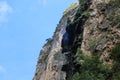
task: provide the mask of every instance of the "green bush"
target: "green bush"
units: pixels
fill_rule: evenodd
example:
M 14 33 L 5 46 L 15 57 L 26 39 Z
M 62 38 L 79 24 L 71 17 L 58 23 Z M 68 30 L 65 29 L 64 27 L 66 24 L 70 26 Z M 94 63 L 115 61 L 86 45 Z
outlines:
M 120 15 L 118 15 L 114 16 L 114 18 L 112 24 L 114 26 L 118 25 L 120 21 Z
M 120 11 L 118 11 L 118 14 L 115 14 L 111 13 L 113 14 L 108 14 L 107 18 L 110 22 L 111 20 L 111 25 L 113 26 L 117 26 L 115 25 L 119 26 L 120 22 L 119 24 L 120 20 L 120 14 L 119 13 Z
M 120 80 L 120 71 L 118 71 L 117 74 L 115 73 L 111 80 Z
M 94 74 L 88 71 L 84 71 L 86 72 L 82 72 L 80 75 L 77 71 L 77 73 L 73 75 L 73 79 L 71 80 L 97 80 L 97 79 Z
M 111 51 L 111 56 L 115 61 L 120 62 L 120 43 L 116 45 Z
M 110 55 L 113 60 L 112 67 L 110 74 L 111 74 L 110 79 L 113 80 L 119 80 L 120 78 L 120 43 L 119 43 L 111 50 L 111 54 Z
M 110 0 L 110 1 L 109 5 L 114 8 L 120 8 L 120 0 Z
M 97 76 L 93 73 L 89 71 L 86 71 L 80 74 L 79 72 L 78 74 L 78 72 L 73 75 L 72 80 L 105 80 L 105 78 L 103 74 L 100 74 L 96 77 Z
M 111 75 L 112 73 L 111 80 L 119 80 L 120 78 L 120 63 L 115 61 L 113 63 L 112 71 Z
M 97 72 L 98 69 L 99 71 L 99 66 L 100 62 L 99 57 L 95 56 L 86 56 L 84 57 L 84 61 L 81 66 L 81 67 L 83 71 L 88 70 L 95 73 Z
M 102 11 L 106 10 L 107 8 L 107 4 L 103 2 L 104 3 L 99 3 L 97 6 L 98 9 Z
M 109 12 L 110 10 L 110 13 L 108 13 L 107 18 L 111 23 L 111 26 L 115 26 L 119 27 L 120 25 L 119 21 L 120 23 L 120 0 L 110 0 L 109 4 L 107 5 L 108 9 Z
M 87 1 L 88 0 L 79 0 L 79 3 L 80 7 L 83 7 L 84 5 Z
M 88 11 L 84 11 L 82 15 L 86 17 L 87 18 L 89 18 L 90 17 L 90 13 Z
M 73 80 L 80 80 L 80 75 L 77 71 L 73 76 L 72 79 Z
M 81 50 L 80 49 L 79 47 L 77 50 L 77 52 L 75 58 L 75 62 L 77 65 L 78 66 L 79 64 L 79 69 L 77 68 L 75 68 L 79 70 L 75 70 L 78 72 L 74 72 L 72 79 L 73 80 L 105 80 L 107 76 L 105 75 L 109 74 L 109 67 L 105 64 L 103 65 L 102 61 L 100 61 L 98 56 L 97 55 L 95 56 L 93 55 L 89 56 L 85 56 Z
M 82 64 L 82 62 L 84 58 L 84 56 L 81 49 L 79 48 L 78 47 L 77 52 L 75 56 L 75 63 L 80 64 Z

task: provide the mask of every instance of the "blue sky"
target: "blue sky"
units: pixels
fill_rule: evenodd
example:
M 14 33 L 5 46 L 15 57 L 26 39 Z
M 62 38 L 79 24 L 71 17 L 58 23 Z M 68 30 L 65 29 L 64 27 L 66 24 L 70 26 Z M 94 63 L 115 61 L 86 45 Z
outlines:
M 32 80 L 35 70 L 39 53 L 41 49 L 44 44 L 46 39 L 52 37 L 52 36 L 59 21 L 62 15 L 64 10 L 73 2 L 75 2 L 78 0 L 59 0 L 61 1 L 55 0 L 0 0 L 0 80 Z

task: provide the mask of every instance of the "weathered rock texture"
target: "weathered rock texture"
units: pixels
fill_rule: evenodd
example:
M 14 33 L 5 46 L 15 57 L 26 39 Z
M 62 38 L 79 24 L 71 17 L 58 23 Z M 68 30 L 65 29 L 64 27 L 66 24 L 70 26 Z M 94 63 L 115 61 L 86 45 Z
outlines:
M 38 61 L 35 75 L 33 80 L 66 80 L 65 77 L 66 77 L 66 73 L 62 71 L 61 70 L 64 63 L 65 65 L 66 58 L 65 60 L 65 56 L 61 53 L 61 43 L 62 37 L 65 32 L 67 24 L 67 21 L 68 17 L 71 17 L 72 20 L 72 18 L 75 14 L 77 10 L 78 7 L 77 6 L 75 7 L 65 15 L 62 17 L 58 25 L 57 26 L 56 30 L 53 36 L 53 39 L 49 39 L 47 43 L 44 46 L 40 53 L 40 55 Z
M 72 80 L 72 74 L 74 74 L 76 70 L 74 64 L 74 57 L 77 51 L 77 48 L 80 48 L 83 52 L 84 54 L 88 56 L 93 55 L 97 55 L 99 56 L 101 61 L 106 64 L 112 65 L 113 61 L 113 60 L 110 55 L 112 48 L 114 48 L 116 44 L 120 43 L 120 8 L 119 4 L 120 2 L 119 0 L 80 0 L 81 2 L 79 6 L 78 5 L 73 8 L 69 11 L 62 17 L 57 27 L 52 39 L 48 39 L 48 41 L 44 46 L 40 53 L 34 78 L 32 79 L 35 80 Z M 73 36 L 74 34 L 73 40 L 73 44 L 72 42 L 70 46 L 67 46 L 71 48 L 67 51 L 62 53 L 61 43 L 63 38 L 64 33 L 68 32 L 70 36 Z M 111 73 L 107 75 L 106 79 L 102 79 L 105 80 L 113 80 L 107 77 L 112 76 L 113 76 L 113 74 Z M 70 54 L 70 55 L 66 57 L 64 54 Z M 72 32 L 71 30 L 72 28 Z

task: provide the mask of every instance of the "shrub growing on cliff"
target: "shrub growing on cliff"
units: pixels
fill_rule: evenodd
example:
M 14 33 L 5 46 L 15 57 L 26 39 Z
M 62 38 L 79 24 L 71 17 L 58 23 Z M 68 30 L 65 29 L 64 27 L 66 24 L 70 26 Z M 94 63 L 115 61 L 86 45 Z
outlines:
M 80 74 L 77 72 L 73 75 L 72 80 L 79 80 L 80 78 Z
M 89 18 L 90 17 L 90 13 L 88 11 L 84 11 L 82 15 L 86 17 L 87 18 Z
M 109 5 L 114 8 L 120 7 L 120 0 L 110 0 Z
M 112 70 L 111 75 L 112 73 L 111 80 L 120 80 L 120 63 L 115 61 L 113 63 Z
M 93 73 L 89 71 L 86 71 L 82 73 L 81 74 L 77 73 L 74 75 L 72 80 L 105 80 L 105 78 L 103 74 L 98 74 L 100 75 L 96 76 L 97 74 L 96 72 L 96 75 Z
M 111 23 L 111 26 L 115 26 L 119 27 L 120 25 L 119 21 L 120 23 L 120 0 L 110 0 L 109 4 L 107 5 L 108 9 L 108 11 L 111 13 L 108 13 L 107 18 Z
M 77 68 L 75 68 L 79 70 L 76 70 L 78 72 L 74 72 L 72 79 L 73 80 L 106 80 L 106 78 L 110 71 L 109 66 L 106 65 L 108 64 L 104 64 L 100 61 L 98 56 L 96 55 L 97 56 L 93 55 L 89 56 L 85 56 L 82 51 L 78 48 L 77 51 L 75 58 L 75 62 L 77 66 Z M 78 66 L 79 64 L 79 68 Z
M 120 44 L 118 44 L 112 49 L 111 53 L 111 57 L 116 61 L 120 62 Z
M 111 51 L 111 56 L 113 60 L 112 73 L 111 71 L 112 77 L 111 75 L 111 80 L 119 80 L 120 78 L 120 43 L 116 45 Z
M 119 21 L 120 23 L 120 13 L 119 15 L 120 11 L 119 10 L 117 14 L 113 13 L 109 14 L 108 15 L 107 19 L 110 21 L 112 26 L 116 26 L 119 27 L 120 25 Z

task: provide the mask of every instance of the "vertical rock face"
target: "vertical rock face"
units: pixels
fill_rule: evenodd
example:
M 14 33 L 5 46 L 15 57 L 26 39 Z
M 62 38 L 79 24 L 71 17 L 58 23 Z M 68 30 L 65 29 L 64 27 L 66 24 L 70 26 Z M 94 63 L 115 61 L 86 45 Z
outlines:
M 96 53 L 101 55 L 101 59 L 105 59 L 104 60 L 108 59 L 109 55 L 109 54 L 111 50 L 115 45 L 115 44 L 119 43 L 120 36 L 119 33 L 120 30 L 119 29 L 117 26 L 118 25 L 120 20 L 119 20 L 120 18 L 117 20 L 115 20 L 116 17 L 115 18 L 115 14 L 117 16 L 120 14 L 118 13 L 120 8 L 119 7 L 118 5 L 117 7 L 116 1 L 118 4 L 117 0 L 91 0 L 91 4 L 89 8 L 89 11 L 91 15 L 90 16 L 87 20 L 83 26 L 84 28 L 83 35 L 83 39 L 82 43 L 81 48 L 84 53 L 88 55 L 92 53 Z M 113 20 L 108 19 L 111 18 L 115 19 Z M 114 20 L 116 23 L 117 24 L 114 24 Z M 113 11 L 116 10 L 116 12 Z M 113 15 L 114 17 L 111 16 Z M 113 3 L 111 2 L 113 1 Z M 113 6 L 114 4 L 114 8 Z M 115 6 L 116 4 L 116 8 Z M 119 37 L 116 37 L 117 36 Z
M 48 41 L 44 46 L 40 53 L 40 54 L 37 65 L 35 76 L 34 76 L 33 80 L 98 80 L 119 80 L 120 78 L 119 73 L 120 73 L 119 68 L 120 62 L 119 63 L 120 51 L 120 4 L 119 6 L 120 2 L 119 0 L 80 0 L 79 7 L 76 3 L 72 9 L 70 6 L 70 11 L 68 8 L 64 15 L 61 19 L 59 23 L 53 36 L 53 39 L 48 39 Z M 97 55 L 98 63 L 95 63 L 96 60 L 93 60 Z M 95 72 L 94 69 L 98 69 Z M 93 62 L 88 62 L 91 60 Z M 98 66 L 96 66 L 92 65 L 94 64 Z M 90 56 L 92 56 L 92 60 Z M 87 63 L 84 62 L 88 61 L 87 62 Z M 119 72 L 117 72 L 115 71 L 119 71 Z M 100 64 L 99 62 L 100 59 Z M 91 71 L 90 73 L 88 72 Z
M 61 53 L 61 43 L 62 37 L 65 32 L 67 24 L 67 20 L 69 16 L 70 17 L 72 18 L 76 12 L 77 8 L 77 6 L 72 10 L 68 12 L 70 13 L 65 14 L 61 19 L 58 25 L 57 26 L 56 30 L 53 36 L 53 39 L 49 39 L 47 43 L 44 46 L 40 53 L 40 55 L 38 61 L 36 70 L 35 75 L 33 79 L 34 80 L 66 80 L 65 77 L 66 77 L 66 73 L 62 71 L 61 70 L 64 63 L 65 65 L 66 58 L 65 60 L 65 56 Z

